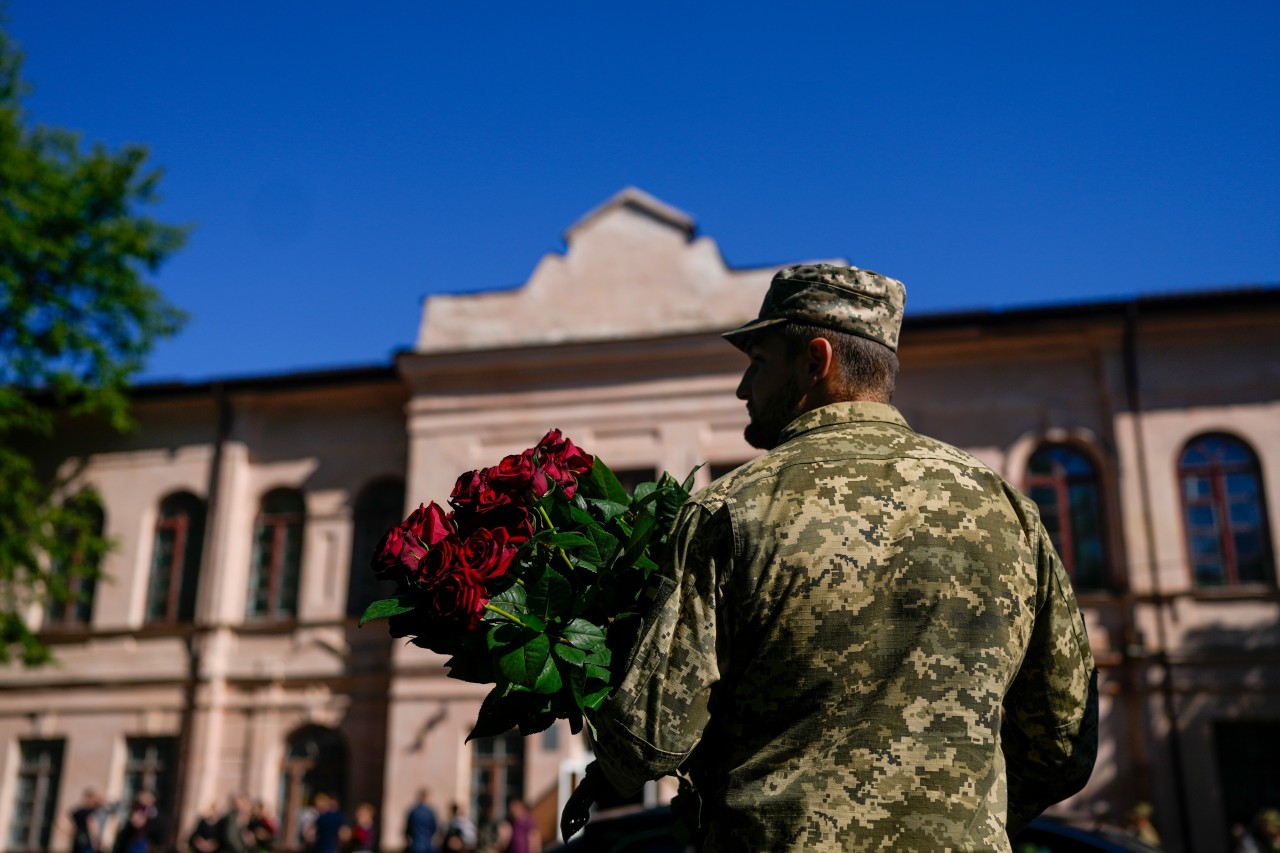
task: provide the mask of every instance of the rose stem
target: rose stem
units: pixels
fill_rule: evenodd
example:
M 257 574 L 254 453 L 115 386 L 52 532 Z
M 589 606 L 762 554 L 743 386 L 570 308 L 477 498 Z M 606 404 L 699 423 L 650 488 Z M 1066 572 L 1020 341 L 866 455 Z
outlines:
M 504 610 L 489 603 L 485 603 L 484 609 L 494 612 L 523 627 L 527 628 L 528 626 L 517 617 L 514 615 Z
M 537 511 L 550 530 L 554 530 L 555 527 L 545 510 L 540 504 L 536 506 Z M 569 570 L 572 572 L 576 569 L 563 548 L 557 547 L 557 552 Z

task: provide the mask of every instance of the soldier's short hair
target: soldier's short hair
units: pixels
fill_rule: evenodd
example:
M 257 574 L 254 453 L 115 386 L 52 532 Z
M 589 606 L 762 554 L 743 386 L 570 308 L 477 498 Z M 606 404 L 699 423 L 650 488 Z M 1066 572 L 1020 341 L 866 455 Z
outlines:
M 824 338 L 831 343 L 834 358 L 840 373 L 841 391 L 851 397 L 867 398 L 880 402 L 891 403 L 895 390 L 899 361 L 895 352 L 883 344 L 865 337 L 807 324 L 789 322 L 779 326 L 778 331 L 790 355 L 795 355 L 816 338 Z

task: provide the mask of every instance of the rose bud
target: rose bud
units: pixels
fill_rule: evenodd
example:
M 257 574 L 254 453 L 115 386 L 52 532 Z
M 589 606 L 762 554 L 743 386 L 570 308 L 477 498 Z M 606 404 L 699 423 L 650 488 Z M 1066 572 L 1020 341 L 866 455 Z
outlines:
M 393 580 L 399 583 L 416 575 L 418 563 L 428 551 L 422 541 L 403 526 L 398 526 L 388 530 L 374 551 L 371 566 L 376 576 L 382 580 Z
M 428 505 L 422 505 L 410 515 L 402 525 L 428 546 L 432 546 L 453 532 L 453 526 L 450 515 L 433 501 Z

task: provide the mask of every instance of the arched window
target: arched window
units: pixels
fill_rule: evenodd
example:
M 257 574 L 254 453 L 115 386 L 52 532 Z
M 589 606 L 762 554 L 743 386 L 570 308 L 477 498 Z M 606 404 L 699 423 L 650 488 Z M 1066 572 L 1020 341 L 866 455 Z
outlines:
M 1256 456 L 1247 444 L 1232 435 L 1216 433 L 1201 436 L 1188 443 L 1179 460 L 1179 474 L 1189 555 L 1195 584 L 1204 587 L 1274 583 L 1273 561 L 1259 464 Z
M 371 570 L 370 563 L 373 550 L 388 529 L 400 523 L 404 518 L 405 487 L 403 481 L 396 479 L 387 479 L 374 482 L 361 491 L 354 508 L 352 548 L 346 614 L 351 617 L 360 617 L 369 604 L 394 593 L 394 583 L 376 580 Z
M 1029 459 L 1025 483 L 1028 496 L 1037 504 L 1044 525 L 1077 590 L 1100 590 L 1108 586 L 1108 566 L 1103 513 L 1098 474 L 1093 461 L 1078 449 L 1066 444 L 1049 444 L 1038 449 Z
M 86 627 L 91 621 L 98 569 L 107 544 L 102 538 L 105 519 L 100 499 L 96 493 L 85 489 L 67 502 L 59 519 L 57 540 L 60 552 L 54 555 L 50 579 L 51 594 L 46 615 L 45 625 L 63 627 Z
M 305 517 L 305 506 L 302 494 L 294 489 L 281 488 L 265 494 L 255 525 L 254 544 L 247 610 L 248 617 L 267 618 L 288 618 L 296 615 Z
M 154 623 L 187 623 L 193 620 L 204 533 L 206 511 L 203 501 L 188 492 L 169 495 L 161 503 L 155 532 L 146 611 L 146 621 Z
M 288 740 L 281 779 L 280 824 L 283 830 L 280 839 L 281 846 L 290 849 L 301 847 L 298 818 L 320 793 L 346 803 L 347 749 L 341 734 L 335 730 L 317 725 L 307 725 L 294 732 Z

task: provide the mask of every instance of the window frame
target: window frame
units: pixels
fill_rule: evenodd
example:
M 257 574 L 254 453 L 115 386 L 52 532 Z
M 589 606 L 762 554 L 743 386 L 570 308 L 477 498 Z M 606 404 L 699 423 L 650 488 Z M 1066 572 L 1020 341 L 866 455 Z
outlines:
M 14 788 L 11 820 L 6 848 L 16 853 L 47 850 L 59 813 L 58 803 L 66 748 L 66 738 L 31 738 L 18 741 L 18 765 Z M 30 791 L 31 801 L 30 806 L 24 805 L 24 780 L 35 777 Z M 18 836 L 23 825 L 26 820 L 24 839 Z M 51 756 L 52 760 L 45 764 L 40 761 Z
M 305 496 L 301 490 L 289 487 L 281 487 L 269 491 L 263 495 L 254 521 L 248 594 L 245 611 L 247 619 L 258 621 L 288 621 L 297 619 L 300 598 L 307 515 Z M 286 510 L 269 510 L 268 506 L 274 496 L 296 498 L 297 507 Z M 290 532 L 296 530 L 296 556 L 291 565 L 286 565 Z M 263 611 L 254 610 L 262 582 L 264 561 L 266 571 L 266 586 Z M 269 559 L 265 561 L 260 557 L 264 533 L 270 528 L 270 543 Z M 292 575 L 292 600 L 286 602 L 282 597 L 287 575 Z
M 1023 476 L 1023 493 L 1035 503 L 1043 521 L 1045 516 L 1044 507 L 1031 496 L 1036 488 L 1051 488 L 1055 495 L 1055 517 L 1058 541 L 1054 543 L 1059 556 L 1075 590 L 1079 593 L 1105 592 L 1114 586 L 1114 570 L 1109 538 L 1110 522 L 1101 465 L 1091 448 L 1072 441 L 1053 441 L 1046 440 L 1036 444 L 1026 460 Z M 1097 543 L 1101 556 L 1101 576 L 1097 585 L 1079 586 L 1077 553 L 1079 549 L 1072 514 L 1071 498 L 1072 488 L 1090 487 L 1096 509 Z M 1039 454 L 1059 449 L 1073 454 L 1087 464 L 1089 472 L 1072 474 L 1055 459 L 1050 460 L 1054 469 L 1050 474 L 1033 473 L 1032 466 Z
M 65 579 L 69 594 L 67 600 L 62 602 L 49 601 L 45 607 L 43 625 L 45 629 L 56 631 L 81 631 L 91 628 L 96 594 L 96 579 L 77 574 Z M 91 491 L 88 498 L 82 492 L 75 500 L 92 500 L 92 510 L 96 513 L 93 525 L 93 536 L 102 537 L 105 530 L 105 510 L 100 499 Z M 78 551 L 71 557 L 71 564 L 77 566 L 82 565 L 87 557 Z M 51 566 L 51 573 L 64 575 L 68 574 L 66 567 Z
M 1181 522 L 1187 569 L 1192 588 L 1198 592 L 1275 589 L 1276 583 L 1276 568 L 1261 461 L 1252 444 L 1238 435 L 1224 431 L 1211 431 L 1195 435 L 1184 443 L 1176 459 L 1175 474 L 1181 510 Z M 1239 563 L 1235 537 L 1239 532 L 1231 518 L 1232 503 L 1228 477 L 1248 473 L 1254 478 L 1256 493 L 1253 501 L 1259 520 L 1256 528 L 1259 536 L 1264 578 L 1258 581 L 1240 581 Z M 1206 506 L 1213 510 L 1212 538 L 1217 542 L 1222 581 L 1216 584 L 1202 582 L 1197 571 L 1195 538 L 1207 536 L 1204 525 L 1194 524 L 1191 514 L 1194 509 Z M 1190 463 L 1185 458 L 1201 443 L 1214 440 L 1229 442 L 1242 450 L 1248 459 L 1242 462 L 1223 462 L 1221 448 L 1217 453 L 1218 458 L 1201 463 Z M 1202 478 L 1210 481 L 1208 498 L 1192 500 L 1188 493 L 1189 480 Z
M 202 499 L 190 492 L 182 491 L 167 495 L 160 503 L 152 540 L 152 558 L 150 564 L 144 622 L 149 625 L 169 625 L 186 624 L 194 621 L 197 589 L 200 575 L 208 505 Z M 157 562 L 161 553 L 161 535 L 173 529 L 175 544 L 171 550 L 165 571 L 167 582 L 164 605 L 161 613 L 157 614 L 154 595 L 157 574 L 161 568 Z M 174 512 L 167 514 L 166 505 L 176 508 Z M 188 590 L 188 581 L 193 588 Z

